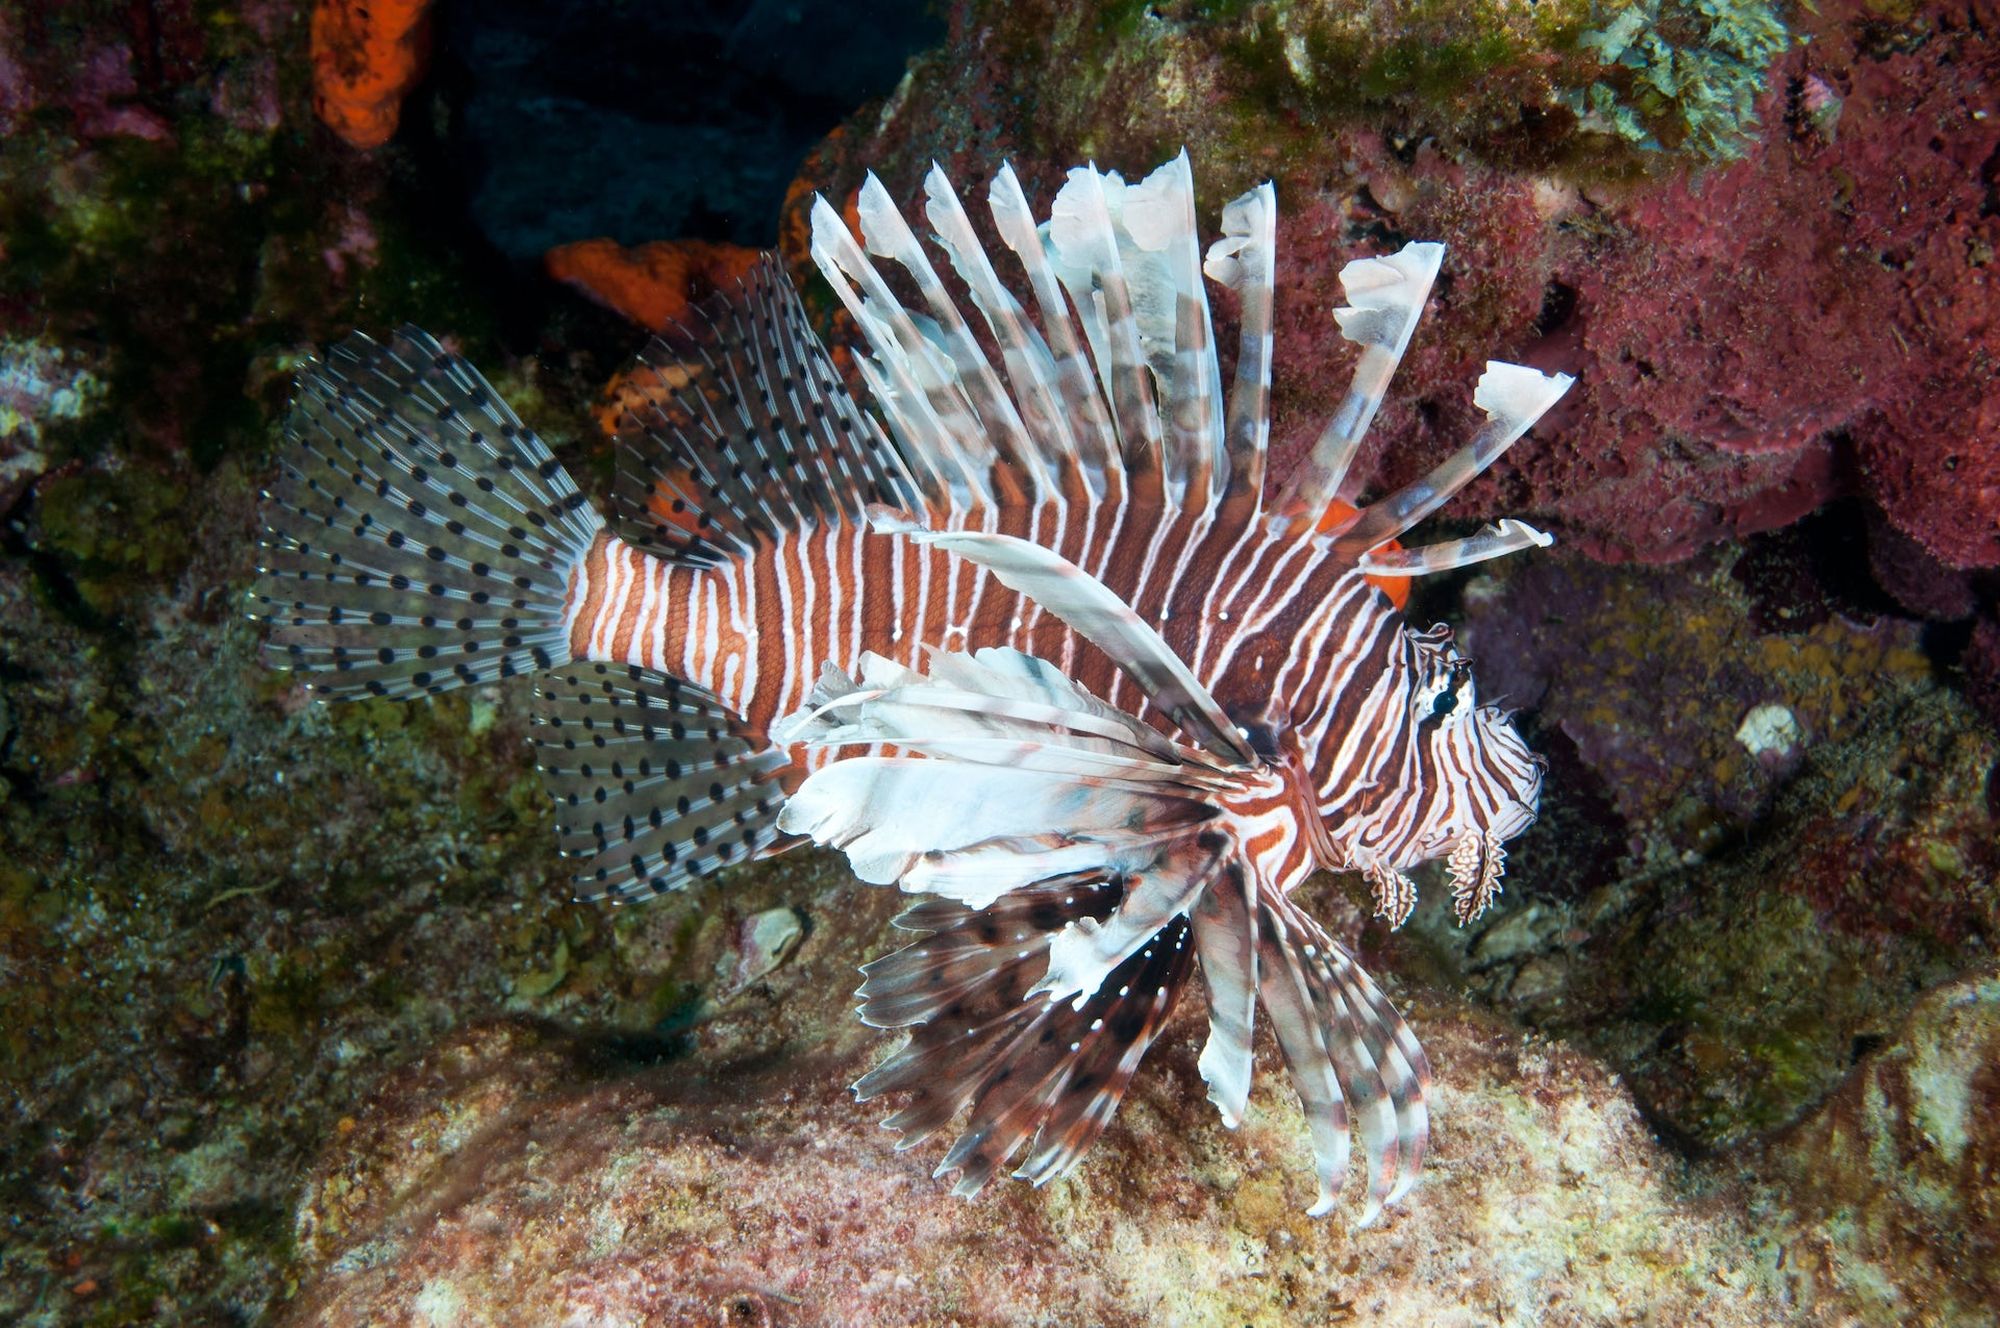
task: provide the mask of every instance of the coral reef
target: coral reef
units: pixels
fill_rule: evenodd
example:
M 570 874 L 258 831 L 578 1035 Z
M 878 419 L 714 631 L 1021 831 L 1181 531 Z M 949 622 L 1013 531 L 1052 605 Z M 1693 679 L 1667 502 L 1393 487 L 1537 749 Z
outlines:
M 900 59 L 934 31 L 913 20 L 887 35 L 822 7 L 755 4 L 674 46 L 629 4 L 436 6 L 436 76 L 417 89 L 419 5 L 85 3 L 0 7 L 0 958 L 0 1320 L 20 1324 L 313 1321 L 621 1307 L 701 1320 L 1386 1321 L 1993 1322 L 1993 949 L 2000 808 L 2000 451 L 1994 373 L 1995 28 L 1944 5 L 1788 5 L 1783 53 L 1715 34 L 1724 5 L 1660 0 L 1614 57 L 1606 9 L 1556 3 L 964 3 L 900 87 Z M 1468 386 L 1489 353 L 1579 373 L 1573 405 L 1450 510 L 1539 513 L 1558 549 L 1417 589 L 1416 617 L 1460 623 L 1486 697 L 1504 693 L 1550 766 L 1542 823 L 1515 845 L 1501 904 L 1477 932 L 1450 927 L 1440 890 L 1402 933 L 1364 924 L 1361 887 L 1326 881 L 1313 901 L 1397 992 L 1437 1058 L 1438 1158 L 1412 1205 L 1372 1233 L 1304 1220 L 1295 1118 L 1274 1080 L 1236 1134 L 1218 1127 L 1195 1074 L 1196 1009 L 1169 1032 L 1105 1143 L 1072 1184 L 953 1201 L 841 1091 L 884 1045 L 848 1011 L 853 964 L 880 951 L 897 901 L 820 858 L 792 858 L 642 911 L 570 906 L 523 741 L 525 684 L 410 706 L 313 707 L 262 668 L 238 608 L 291 371 L 314 345 L 413 319 L 455 340 L 600 495 L 610 476 L 592 393 L 707 269 L 726 281 L 730 250 L 647 246 L 702 237 L 764 244 L 781 197 L 790 255 L 813 187 L 846 202 L 867 164 L 906 198 L 935 154 L 970 195 L 1006 154 L 1044 198 L 1075 158 L 1142 170 L 1187 144 L 1207 208 L 1266 176 L 1281 190 L 1280 348 L 1279 446 L 1297 452 L 1332 408 L 1350 352 L 1328 317 L 1342 261 L 1416 237 L 1448 240 L 1452 256 L 1360 476 L 1375 488 L 1408 478 L 1471 423 Z M 593 235 L 598 259 L 668 254 L 665 292 L 578 294 L 542 255 Z M 384 145 L 353 152 L 320 115 Z
M 1990 968 L 1924 995 L 1892 1040 L 1873 1056 L 1816 1117 L 1774 1143 L 1764 1161 L 1769 1179 L 1752 1212 L 1803 1246 L 1809 1305 L 1846 1302 L 1858 1322 L 1933 1325 L 1991 1322 L 2000 1299 L 2000 1139 L 2000 972 Z
M 1762 707 L 1782 708 L 1792 729 L 1818 743 L 1840 742 L 1897 692 L 1928 683 L 1932 667 L 1913 624 L 1886 618 L 1865 625 L 1839 615 L 1764 632 L 1755 628 L 1750 597 L 1731 574 L 1734 558 L 1727 553 L 1614 577 L 1602 567 L 1560 553 L 1492 573 L 1469 584 L 1459 631 L 1466 650 L 1479 660 L 1482 691 L 1533 711 L 1538 728 L 1561 731 L 1607 788 L 1628 825 L 1647 826 L 1656 842 L 1631 844 L 1633 854 L 1661 862 L 1713 848 L 1760 817 L 1796 767 L 1763 757 L 1741 734 L 1745 720 Z
M 47 456 L 40 450 L 46 430 L 82 420 L 104 396 L 104 384 L 79 350 L 26 340 L 0 339 L 0 512 L 12 507 L 25 485 L 47 467 Z
M 1645 148 L 1677 147 L 1710 160 L 1733 160 L 1745 155 L 1750 133 L 1759 123 L 1755 107 L 1766 90 L 1766 69 L 1789 45 L 1790 32 L 1771 5 L 1725 0 L 1644 0 L 1599 11 L 1605 25 L 1586 32 L 1577 43 L 1607 66 L 1604 79 L 1565 93 L 1564 102 L 1580 115 L 1584 128 L 1613 134 Z
M 1678 1136 L 1701 1146 L 1732 1146 L 1795 1120 L 1849 1073 L 1859 1049 L 1885 1038 L 1920 991 L 1982 962 L 2000 928 L 2000 857 L 1988 789 L 2000 764 L 2000 741 L 1932 671 L 1913 624 L 1885 616 L 1864 627 L 1841 615 L 1759 625 L 1756 599 L 1722 561 L 1701 559 L 1670 569 L 1616 571 L 1552 557 L 1476 579 L 1468 589 L 1462 642 L 1479 660 L 1482 679 L 1534 707 L 1533 731 L 1561 756 L 1545 788 L 1544 817 L 1509 857 L 1516 892 L 1477 935 L 1455 931 L 1435 912 L 1416 921 L 1451 973 L 1536 1027 L 1589 1044 L 1620 1069 L 1651 1116 Z
M 1005 155 L 1045 197 L 1072 154 L 1137 172 L 1184 144 L 1203 165 L 1204 207 L 1271 176 L 1281 197 L 1280 362 L 1330 366 L 1276 384 L 1277 444 L 1297 454 L 1331 411 L 1348 354 L 1328 319 L 1341 257 L 1421 236 L 1449 243 L 1444 289 L 1402 372 L 1433 388 L 1383 412 L 1365 478 L 1380 485 L 1412 478 L 1439 444 L 1473 427 L 1467 384 L 1492 353 L 1574 373 L 1588 387 L 1465 499 L 1467 512 L 1535 512 L 1593 557 L 1662 561 L 1794 520 L 1839 492 L 1864 494 L 1935 558 L 1956 568 L 2000 565 L 2000 394 L 1994 393 L 1997 298 L 1991 274 L 2000 221 L 1989 201 L 2000 120 L 1984 110 L 2000 68 L 1993 29 L 1955 10 L 1839 2 L 1797 11 L 1795 41 L 1769 70 L 1750 119 L 1694 135 L 1676 153 L 1646 152 L 1575 121 L 1562 100 L 1603 80 L 1580 6 L 1392 6 L 1343 23 L 1335 6 L 1273 5 L 1220 15 L 1215 6 L 974 7 L 891 105 L 858 118 L 807 167 L 814 182 L 844 200 L 870 165 L 899 193 L 910 193 L 934 154 L 972 191 Z M 1696 34 L 1721 5 L 1662 5 L 1660 31 Z M 1678 170 L 1701 142 L 1728 143 L 1741 160 Z M 1730 6 L 1745 25 L 1768 7 Z M 1747 82 L 1720 98 L 1739 107 Z M 1770 34 L 1743 49 L 1776 50 Z
M 1326 1320 L 1402 1324 L 1620 1320 L 1643 1312 L 1670 1323 L 1786 1323 L 1781 1276 L 1743 1252 L 1758 1245 L 1732 1192 L 1694 1196 L 1619 1087 L 1583 1057 L 1506 1032 L 1450 1003 L 1424 1003 L 1427 1036 L 1451 1080 L 1440 1085 L 1436 1164 L 1416 1202 L 1374 1231 L 1304 1218 L 1309 1181 L 1291 1167 L 1299 1122 L 1288 1096 L 1260 1090 L 1237 1132 L 1221 1128 L 1194 1072 L 1200 1021 L 1182 1017 L 1158 1044 L 1114 1128 L 1077 1175 L 1039 1191 L 1015 1183 L 971 1204 L 930 1178 L 929 1149 L 901 1153 L 842 1089 L 874 1056 L 847 1035 L 816 1048 L 735 1047 L 749 1064 L 709 1058 L 702 1073 L 647 1071 L 608 1081 L 592 1074 L 589 1053 L 516 1024 L 472 1028 L 436 1047 L 361 1106 L 352 1133 L 333 1140 L 298 1216 L 308 1269 L 291 1321 L 333 1326 L 448 1314 L 463 1323 L 505 1318 L 774 1324 L 1291 1323 Z M 810 965 L 778 989 L 782 1003 L 823 1001 Z

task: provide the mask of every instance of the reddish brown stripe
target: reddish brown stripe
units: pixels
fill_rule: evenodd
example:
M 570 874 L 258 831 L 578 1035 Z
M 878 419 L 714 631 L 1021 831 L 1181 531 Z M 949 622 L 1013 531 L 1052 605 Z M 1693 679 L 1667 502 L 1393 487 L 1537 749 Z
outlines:
M 615 629 L 611 645 L 612 655 L 621 660 L 630 658 L 631 642 L 640 619 L 647 585 L 651 583 L 655 572 L 663 572 L 664 568 L 656 563 L 652 566 L 642 565 L 640 552 L 622 544 L 618 552 L 630 575 L 632 588 Z
M 614 538 L 607 530 L 600 530 L 579 565 L 583 580 L 588 586 L 583 602 L 573 610 L 570 647 L 572 655 L 579 659 L 590 658 L 589 641 L 596 618 L 602 609 L 607 578 L 607 551 Z M 566 595 L 565 613 L 571 613 L 579 583 L 578 574 L 572 573 Z

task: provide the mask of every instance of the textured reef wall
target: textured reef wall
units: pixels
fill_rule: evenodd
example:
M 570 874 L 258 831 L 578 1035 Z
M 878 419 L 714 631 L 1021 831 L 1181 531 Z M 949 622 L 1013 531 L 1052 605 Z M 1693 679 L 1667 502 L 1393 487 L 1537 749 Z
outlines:
M 1274 178 L 1288 223 L 1278 277 L 1289 298 L 1276 362 L 1336 366 L 1348 351 L 1322 312 L 1337 303 L 1340 255 L 1417 236 L 1448 242 L 1444 293 L 1407 362 L 1430 391 L 1404 398 L 1381 420 L 1376 476 L 1401 478 L 1423 468 L 1431 429 L 1461 432 L 1473 408 L 1456 390 L 1488 355 L 1514 356 L 1592 384 L 1548 430 L 1554 440 L 1483 483 L 1461 511 L 1539 514 L 1593 556 L 1657 561 L 1792 521 L 1836 492 L 1863 492 L 1939 561 L 1962 568 L 2000 565 L 2000 426 L 1992 396 L 2000 298 L 1990 271 L 2000 227 L 1993 196 L 2000 129 L 1989 103 L 2000 72 L 1989 25 L 1968 11 L 1833 4 L 1783 11 L 1755 3 L 1618 6 L 1621 46 L 1589 5 L 1219 5 L 995 5 L 961 10 L 949 46 L 916 67 L 900 96 L 829 145 L 808 178 L 844 192 L 867 165 L 907 192 L 933 157 L 973 188 L 1003 154 L 1048 194 L 1072 157 L 1149 164 L 1185 144 L 1202 167 L 1211 208 L 1260 178 Z M 1307 444 L 1340 392 L 1339 373 L 1281 375 L 1276 444 Z M 1571 114 L 1618 89 L 1609 113 Z M 1762 54 L 1748 70 L 1731 52 Z
M 720 1322 L 1354 1322 L 1995 1323 L 2000 780 L 2000 421 L 1992 267 L 2000 226 L 2000 24 L 1978 7 L 1877 3 L 1245 3 L 961 4 L 903 82 L 867 86 L 851 35 L 813 6 L 724 5 L 652 19 L 611 3 L 461 6 L 89 1 L 0 5 L 0 1141 L 0 1321 L 29 1323 L 458 1322 L 618 1314 Z M 1469 383 L 1489 355 L 1579 374 L 1571 402 L 1446 515 L 1527 515 L 1559 533 L 1558 548 L 1423 589 L 1413 616 L 1459 623 L 1486 696 L 1505 695 L 1551 770 L 1542 822 L 1512 846 L 1508 892 L 1475 932 L 1452 927 L 1439 888 L 1402 933 L 1365 921 L 1352 882 L 1319 881 L 1313 904 L 1386 977 L 1432 1047 L 1439 1071 L 1437 1160 L 1411 1202 L 1369 1233 L 1304 1220 L 1295 1108 L 1268 1075 L 1240 1132 L 1219 1129 L 1193 1070 L 1200 1011 L 1172 1026 L 1105 1142 L 1073 1182 L 953 1201 L 841 1091 L 884 1045 L 848 1015 L 853 965 L 884 950 L 895 901 L 815 857 L 745 872 L 643 911 L 572 907 L 524 744 L 524 683 L 423 704 L 316 708 L 261 666 L 239 608 L 291 371 L 315 344 L 412 319 L 454 338 L 599 494 L 611 459 L 593 413 L 642 334 L 739 269 L 752 231 L 803 267 L 803 207 L 816 187 L 845 200 L 870 164 L 906 197 L 933 156 L 973 195 L 1005 154 L 1045 199 L 1075 159 L 1140 172 L 1186 144 L 1206 210 L 1267 176 L 1281 198 L 1279 446 L 1309 441 L 1344 386 L 1348 350 L 1329 320 L 1344 259 L 1422 237 L 1451 244 L 1443 280 L 1362 467 L 1370 487 L 1411 477 L 1470 423 Z M 801 165 L 771 146 L 818 141 Z

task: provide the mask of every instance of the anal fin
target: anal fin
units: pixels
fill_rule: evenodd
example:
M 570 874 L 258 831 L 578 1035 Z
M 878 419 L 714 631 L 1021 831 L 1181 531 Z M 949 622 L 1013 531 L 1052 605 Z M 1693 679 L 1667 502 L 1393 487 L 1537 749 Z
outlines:
M 795 842 L 774 824 L 786 794 L 772 776 L 786 764 L 785 755 L 747 727 L 719 698 L 694 684 L 635 666 L 593 664 L 567 667 L 545 677 L 536 691 L 533 737 L 540 769 L 555 803 L 560 843 L 565 856 L 581 861 L 574 879 L 578 900 L 631 902 L 675 890 L 716 870 L 781 851 Z

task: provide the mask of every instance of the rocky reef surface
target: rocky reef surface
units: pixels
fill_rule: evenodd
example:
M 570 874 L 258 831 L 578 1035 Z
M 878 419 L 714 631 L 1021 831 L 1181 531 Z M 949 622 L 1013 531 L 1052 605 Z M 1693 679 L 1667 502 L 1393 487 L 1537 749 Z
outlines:
M 631 197 L 702 100 L 578 85 L 575 71 L 630 64 L 632 42 L 604 5 L 536 7 L 529 35 L 561 47 L 550 93 L 654 136 L 535 137 L 495 99 L 526 50 L 503 8 L 299 2 L 35 4 L 0 5 L 0 1218 L 0 1321 L 31 1324 L 432 1322 L 1995 1323 L 2000 1259 L 2000 397 L 1994 375 L 1998 26 L 1974 8 L 1916 4 L 1389 4 L 1235 3 L 961 4 L 900 83 L 838 53 L 819 8 L 725 4 L 688 21 L 735 59 L 703 151 L 738 162 L 729 217 Z M 854 965 L 887 949 L 897 900 L 820 857 L 790 858 L 639 911 L 572 906 L 524 739 L 525 683 L 422 702 L 319 708 L 261 665 L 240 607 L 291 370 L 315 344 L 412 319 L 454 338 L 598 494 L 611 462 L 596 416 L 639 342 L 772 239 L 800 272 L 809 191 L 847 199 L 868 165 L 905 196 L 934 156 L 974 195 L 1003 154 L 1044 197 L 1075 159 L 1142 172 L 1186 143 L 1207 219 L 1241 187 L 1272 177 L 1282 206 L 1278 444 L 1308 441 L 1343 386 L 1348 353 L 1329 320 L 1344 259 L 1422 237 L 1452 245 L 1441 286 L 1362 467 L 1369 486 L 1407 479 L 1463 434 L 1479 361 L 1513 357 L 1580 375 L 1573 401 L 1447 513 L 1524 515 L 1558 532 L 1558 548 L 1422 587 L 1411 615 L 1458 624 L 1486 696 L 1505 695 L 1550 771 L 1542 821 L 1511 847 L 1508 893 L 1475 930 L 1452 926 L 1439 882 L 1402 932 L 1368 920 L 1353 882 L 1317 881 L 1312 905 L 1393 988 L 1436 1060 L 1436 1157 L 1417 1193 L 1373 1230 L 1308 1218 L 1304 1147 L 1281 1077 L 1264 1076 L 1242 1129 L 1221 1129 L 1194 1073 L 1199 1009 L 1170 1026 L 1109 1134 L 1073 1180 L 956 1201 L 843 1090 L 887 1045 L 849 1014 Z M 743 119 L 760 76 L 797 86 L 784 143 L 818 143 L 804 161 L 771 162 L 772 126 Z M 604 197 L 518 225 L 536 165 L 569 154 L 563 188 Z

